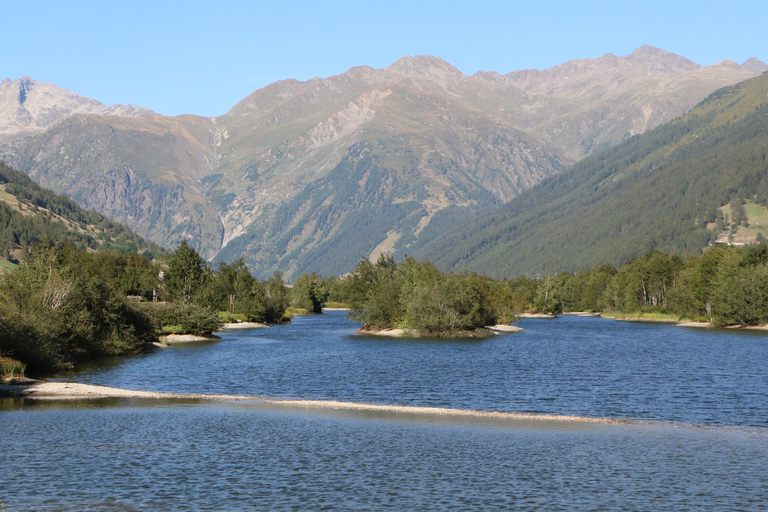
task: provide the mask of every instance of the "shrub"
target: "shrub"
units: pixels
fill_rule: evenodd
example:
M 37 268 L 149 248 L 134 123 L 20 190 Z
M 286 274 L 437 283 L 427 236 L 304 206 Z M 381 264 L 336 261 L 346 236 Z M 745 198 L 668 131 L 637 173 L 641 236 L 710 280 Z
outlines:
M 192 303 L 145 303 L 140 305 L 149 314 L 158 330 L 163 330 L 163 328 L 173 326 L 173 331 L 178 334 L 209 335 L 221 329 L 224 323 L 220 318 L 218 313 L 208 308 Z
M 0 357 L 0 377 L 24 377 L 25 373 L 26 365 L 19 361 L 8 357 Z

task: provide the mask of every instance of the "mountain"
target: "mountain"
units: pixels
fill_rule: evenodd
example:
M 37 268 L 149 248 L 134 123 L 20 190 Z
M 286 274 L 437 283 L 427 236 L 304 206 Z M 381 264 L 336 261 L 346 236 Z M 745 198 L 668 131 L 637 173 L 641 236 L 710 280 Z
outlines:
M 417 256 L 431 259 L 444 269 L 469 269 L 496 277 L 544 274 L 592 268 L 605 263 L 619 265 L 652 249 L 681 254 L 696 254 L 717 240 L 725 241 L 745 231 L 758 238 L 768 231 L 768 73 L 744 82 L 718 90 L 682 117 L 580 162 L 558 175 L 548 178 L 502 207 L 489 212 L 428 244 Z
M 0 142 L 9 140 L 42 132 L 55 122 L 75 114 L 106 114 L 126 116 L 152 115 L 151 111 L 142 107 L 115 105 L 109 108 L 97 101 L 62 89 L 52 84 L 38 82 L 28 77 L 12 81 L 8 77 L 0 83 Z
M 759 74 L 763 73 L 768 70 L 768 64 L 757 59 L 753 57 L 742 63 L 742 67 L 751 71 L 755 73 L 759 73 Z
M 113 222 L 95 211 L 85 211 L 69 198 L 54 193 L 37 185 L 27 176 L 0 162 L 0 269 L 9 266 L 9 262 L 18 262 L 33 245 L 47 241 L 68 242 L 80 250 L 93 250 L 104 249 L 157 254 L 163 252 L 162 248 L 141 238 L 125 226 Z
M 546 71 L 528 70 L 505 74 L 481 72 L 469 77 L 438 57 L 404 57 L 385 69 L 356 67 L 341 75 L 308 81 L 282 80 L 257 91 L 219 117 L 141 115 L 132 117 L 78 112 L 48 126 L 45 131 L 6 142 L 0 149 L 0 157 L 39 182 L 132 227 L 140 234 L 169 247 L 185 239 L 206 257 L 230 260 L 243 255 L 259 277 L 280 269 L 291 277 L 309 269 L 332 275 L 349 271 L 361 257 L 386 252 L 411 255 L 443 232 L 511 199 L 578 160 L 675 118 L 718 88 L 756 76 L 756 72 L 728 61 L 705 67 L 660 49 L 645 46 L 625 57 L 611 55 L 569 62 Z
M 532 70 L 512 72 L 504 77 L 508 83 L 524 91 L 529 99 L 523 128 L 533 135 L 537 135 L 570 157 L 577 160 L 605 149 L 621 141 L 670 121 L 686 112 L 714 90 L 748 79 L 759 73 L 754 70 L 760 61 L 750 62 L 752 69 L 740 66 L 729 60 L 710 66 L 701 66 L 685 58 L 651 46 L 643 46 L 624 58 L 609 54 L 599 58 L 575 60 L 545 71 Z

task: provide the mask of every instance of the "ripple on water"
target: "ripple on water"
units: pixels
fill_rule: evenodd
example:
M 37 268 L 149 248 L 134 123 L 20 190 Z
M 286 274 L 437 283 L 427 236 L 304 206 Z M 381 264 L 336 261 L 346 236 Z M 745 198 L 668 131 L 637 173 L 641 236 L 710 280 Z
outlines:
M 0 415 L 0 431 L 5 432 L 4 455 L 14 462 L 14 470 L 2 476 L 3 497 L 12 510 L 223 510 L 489 510 L 537 508 L 547 510 L 757 510 L 766 500 L 764 460 L 768 454 L 767 432 L 727 428 L 699 428 L 661 424 L 611 424 L 443 414 L 424 414 L 376 409 L 321 409 L 256 402 L 227 403 L 196 401 L 120 400 L 107 404 L 55 403 L 6 411 Z

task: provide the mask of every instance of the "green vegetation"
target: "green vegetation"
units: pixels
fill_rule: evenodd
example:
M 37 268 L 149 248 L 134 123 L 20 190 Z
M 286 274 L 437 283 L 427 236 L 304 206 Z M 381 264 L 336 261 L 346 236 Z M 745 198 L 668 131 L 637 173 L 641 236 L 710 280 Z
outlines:
M 146 343 L 156 340 L 155 327 L 149 317 L 124 298 L 116 286 L 110 286 L 109 280 L 94 263 L 94 256 L 67 245 L 60 249 L 49 247 L 40 247 L 35 250 L 32 260 L 0 278 L 0 354 L 22 361 L 32 369 L 66 366 L 76 358 L 139 353 Z
M 321 314 L 330 292 L 326 283 L 319 274 L 313 272 L 309 274 L 304 273 L 296 280 L 291 291 L 292 300 L 291 302 L 293 307 L 303 309 L 314 314 Z
M 509 323 L 522 313 L 601 312 L 608 318 L 674 322 L 679 320 L 710 321 L 715 326 L 768 324 L 768 248 L 764 243 L 742 247 L 715 245 L 699 256 L 682 257 L 653 250 L 619 268 L 605 265 L 571 274 L 563 273 L 535 280 L 525 277 L 496 281 L 470 273 L 443 274 L 431 263 L 407 259 L 397 264 L 391 257 L 382 256 L 375 264 L 364 258 L 343 284 L 345 299 L 351 310 L 349 316 L 371 330 L 400 328 L 423 336 L 454 336 L 474 332 L 493 323 Z
M 19 361 L 8 357 L 0 357 L 0 378 L 13 377 L 24 377 L 25 375 L 26 365 Z
M 81 250 L 118 250 L 124 252 L 141 251 L 150 257 L 162 254 L 162 249 L 154 243 L 146 241 L 121 224 L 115 223 L 98 213 L 81 209 L 74 201 L 37 185 L 26 175 L 0 162 L 0 259 L 16 262 L 27 257 L 31 246 L 52 240 L 62 243 L 67 242 Z
M 351 318 L 362 323 L 366 329 L 385 329 L 400 328 L 427 336 L 477 335 L 483 327 L 497 323 L 493 305 L 492 285 L 489 279 L 474 274 L 466 273 L 457 275 L 441 273 L 433 264 L 409 258 L 397 264 L 392 257 L 382 255 L 375 264 L 364 258 L 344 282 L 343 287 Z
M 583 160 L 567 170 L 547 179 L 503 206 L 445 235 L 420 251 L 416 256 L 430 259 L 443 269 L 469 269 L 498 279 L 523 274 L 530 276 L 564 271 L 573 272 L 607 263 L 618 267 L 652 249 L 681 256 L 698 254 L 718 237 L 744 229 L 751 205 L 768 206 L 768 74 L 719 90 L 685 115 L 665 125 Z
M 710 321 L 716 326 L 735 325 L 755 325 L 768 324 L 768 297 L 764 294 L 768 287 L 768 247 L 764 244 L 739 247 L 721 245 L 713 246 L 700 256 L 690 256 L 685 259 L 673 254 L 666 254 L 653 250 L 617 269 L 605 265 L 589 271 L 581 271 L 575 274 L 562 273 L 552 278 L 554 301 L 565 311 L 602 311 L 605 317 L 657 321 L 676 321 L 684 318 L 696 321 Z M 547 280 L 535 282 L 538 294 Z
M 221 310 L 249 321 L 272 322 L 284 321 L 289 293 L 279 273 L 263 283 L 253 278 L 241 260 L 231 265 L 223 264 L 213 273 L 202 258 L 186 244 L 182 244 L 165 261 L 151 260 L 142 255 L 114 251 L 88 252 L 76 249 L 71 243 L 35 246 L 28 261 L 22 262 L 15 271 L 0 276 L 0 356 L 12 358 L 26 364 L 33 371 L 70 366 L 76 360 L 92 357 L 140 353 L 149 342 L 157 341 L 158 335 L 170 333 L 208 335 L 222 328 Z

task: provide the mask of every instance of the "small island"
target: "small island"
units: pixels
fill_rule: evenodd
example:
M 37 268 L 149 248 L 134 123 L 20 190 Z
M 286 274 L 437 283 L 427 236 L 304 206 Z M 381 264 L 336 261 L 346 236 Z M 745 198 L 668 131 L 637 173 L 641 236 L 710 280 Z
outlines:
M 457 274 L 444 274 L 432 263 L 408 258 L 396 263 L 391 256 L 383 255 L 374 263 L 364 257 L 345 281 L 344 285 L 345 297 L 350 310 L 349 317 L 363 324 L 358 334 L 401 337 L 465 338 L 491 336 L 496 332 L 516 332 L 523 329 L 509 325 L 514 316 L 500 314 L 494 299 L 494 287 L 490 279 L 468 272 Z

